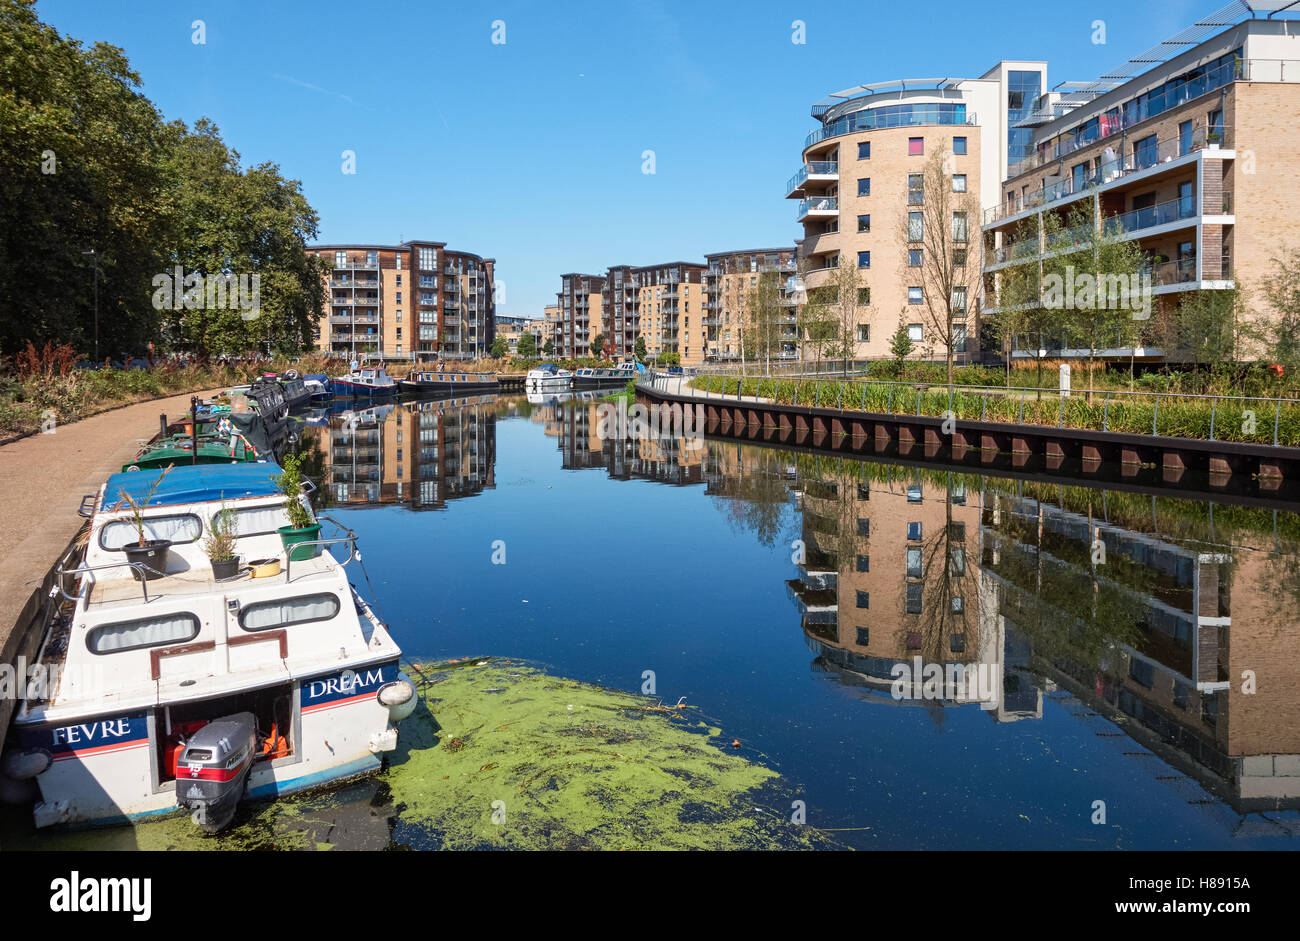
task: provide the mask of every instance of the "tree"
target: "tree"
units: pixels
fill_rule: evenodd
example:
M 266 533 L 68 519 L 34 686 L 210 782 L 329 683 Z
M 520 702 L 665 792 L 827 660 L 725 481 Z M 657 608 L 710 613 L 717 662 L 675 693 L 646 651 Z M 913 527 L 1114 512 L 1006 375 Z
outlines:
M 635 340 L 634 349 L 635 356 L 638 361 L 644 362 L 647 356 L 647 348 L 644 336 L 638 335 Z
M 553 355 L 555 351 L 555 347 L 553 339 L 548 337 L 543 345 L 543 354 L 548 356 Z
M 1151 324 L 1152 340 L 1164 351 L 1167 362 L 1191 362 L 1207 364 L 1213 369 L 1236 366 L 1241 357 L 1241 336 L 1238 327 L 1247 317 L 1244 288 L 1238 281 L 1236 288 L 1227 290 L 1200 290 L 1183 292 L 1178 297 L 1178 305 L 1161 313 Z
M 841 258 L 838 266 L 832 269 L 827 280 L 811 293 L 805 309 L 812 308 L 808 315 L 809 326 L 825 341 L 820 344 L 831 358 L 842 358 L 845 377 L 849 374 L 850 362 L 855 356 L 856 350 L 861 293 L 864 288 L 860 269 Z M 819 347 L 818 341 L 814 340 L 815 347 Z
M 1300 249 L 1288 249 L 1272 259 L 1272 276 L 1261 284 L 1260 289 L 1268 304 L 1268 309 L 1256 311 L 1256 315 L 1243 331 L 1253 348 L 1253 352 L 1270 362 L 1283 365 L 1285 375 L 1293 379 L 1300 370 Z
M 914 349 L 914 342 L 911 338 L 904 316 L 900 315 L 898 326 L 890 339 L 890 352 L 897 362 L 898 377 L 902 379 L 904 371 L 904 362 Z
M 525 332 L 520 336 L 517 347 L 518 356 L 525 358 L 534 358 L 538 353 L 536 336 L 530 332 Z
M 505 336 L 501 335 L 497 335 L 494 339 L 490 347 L 490 354 L 492 358 L 501 359 L 505 357 L 509 351 L 509 343 Z
M 1088 349 L 1088 391 L 1091 396 L 1097 351 L 1110 345 L 1135 347 L 1140 323 L 1151 314 L 1150 265 L 1144 251 L 1132 240 L 1126 240 L 1118 226 L 1100 219 L 1095 197 L 1089 197 L 1073 205 L 1063 217 L 1057 213 L 1042 214 L 1044 256 L 1042 262 L 1045 307 L 1057 311 L 1065 332 L 1073 342 Z M 1144 273 L 1147 279 L 1144 288 L 1140 285 Z
M 926 341 L 944 350 L 948 385 L 953 383 L 954 353 L 965 348 L 969 312 L 978 309 L 981 284 L 980 239 L 971 239 L 971 227 L 979 225 L 981 214 L 977 195 L 966 188 L 966 176 L 953 173 L 952 155 L 940 147 L 927 160 L 921 172 L 908 176 L 908 212 L 900 219 L 898 236 L 902 249 L 900 275 L 909 289 L 920 288 L 922 301 L 915 306 L 922 323 Z
M 604 357 L 605 338 L 603 333 L 600 333 L 591 341 L 590 348 L 591 355 L 597 357 Z
M 776 272 L 763 272 L 758 275 L 757 284 L 747 292 L 745 300 L 744 320 L 741 326 L 742 365 L 744 356 L 748 354 L 757 363 L 761 363 L 765 374 L 770 373 L 770 363 L 773 353 L 779 354 L 782 346 L 782 319 L 785 309 L 781 304 L 780 277 Z

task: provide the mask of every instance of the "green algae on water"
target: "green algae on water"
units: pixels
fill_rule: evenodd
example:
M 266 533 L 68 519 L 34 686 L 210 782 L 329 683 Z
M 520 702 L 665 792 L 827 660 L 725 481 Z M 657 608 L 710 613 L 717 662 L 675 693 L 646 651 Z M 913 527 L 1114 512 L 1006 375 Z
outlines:
M 761 805 L 779 790 L 779 775 L 769 768 L 749 761 L 717 740 L 721 731 L 693 717 L 693 710 L 665 708 L 651 698 L 556 677 L 513 661 L 481 661 L 418 669 L 421 703 L 401 727 L 399 746 L 385 775 L 402 824 L 428 827 L 443 848 L 588 849 L 729 849 L 810 848 L 823 842 L 815 830 L 790 823 L 778 807 Z

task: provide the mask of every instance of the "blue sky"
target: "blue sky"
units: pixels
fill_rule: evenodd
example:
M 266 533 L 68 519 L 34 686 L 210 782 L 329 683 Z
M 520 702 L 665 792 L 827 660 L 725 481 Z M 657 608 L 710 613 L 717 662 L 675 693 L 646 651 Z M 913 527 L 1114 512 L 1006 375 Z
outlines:
M 124 48 L 150 96 L 168 118 L 212 118 L 246 163 L 274 160 L 286 176 L 302 180 L 306 196 L 321 215 L 320 242 L 386 243 L 421 237 L 496 258 L 506 293 L 499 314 L 538 316 L 557 291 L 561 273 L 702 257 L 706 252 L 790 244 L 800 233 L 781 187 L 797 168 L 813 101 L 855 84 L 909 77 L 973 77 L 1003 58 L 1047 59 L 1049 83 L 1094 78 L 1223 5 L 1221 1 L 1136 3 L 1107 0 L 1049 8 L 1037 0 L 993 2 L 866 3 L 552 2 L 350 4 L 289 0 L 172 2 L 76 0 L 38 0 L 37 12 L 62 33 L 89 42 L 103 40 Z M 193 44 L 191 22 L 204 20 L 206 44 Z M 1106 45 L 1092 43 L 1092 22 L 1106 23 Z M 806 44 L 791 43 L 794 20 L 806 23 Z M 356 174 L 342 173 L 344 150 L 356 151 Z M 644 150 L 655 151 L 655 174 L 642 173 Z M 494 20 L 505 21 L 504 45 L 492 43 Z

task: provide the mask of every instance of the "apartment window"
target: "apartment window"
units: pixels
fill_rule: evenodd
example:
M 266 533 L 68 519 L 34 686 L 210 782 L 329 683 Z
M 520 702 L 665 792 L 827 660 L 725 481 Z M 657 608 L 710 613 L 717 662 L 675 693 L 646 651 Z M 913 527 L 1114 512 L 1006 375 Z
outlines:
M 908 212 L 907 221 L 907 237 L 908 241 L 918 242 L 923 240 L 924 234 L 924 222 L 923 213 L 918 211 Z
M 396 339 L 402 339 L 402 328 L 397 326 L 396 331 Z
M 857 326 L 857 341 L 865 343 L 870 342 L 870 326 L 861 324 Z
M 950 652 L 958 654 L 965 653 L 965 633 L 950 635 Z
M 1153 134 L 1137 141 L 1133 145 L 1134 169 L 1143 169 L 1154 165 L 1157 161 L 1158 149 L 1157 136 Z
M 395 268 L 400 271 L 402 268 L 402 263 L 403 257 L 400 252 L 395 255 Z M 398 277 L 398 283 L 400 283 L 400 274 Z
M 347 263 L 346 251 L 336 251 L 335 256 L 335 267 L 346 267 Z
M 923 288 L 919 286 L 909 286 L 908 291 L 908 305 L 921 305 L 924 301 Z M 918 336 L 913 339 L 920 339 Z M 911 328 L 909 325 L 909 334 Z
M 923 253 L 921 249 L 908 249 L 908 267 L 922 267 Z
M 913 578 L 921 578 L 923 575 L 923 555 L 921 547 L 909 547 L 906 551 L 906 577 Z
M 870 303 L 870 288 L 864 287 L 858 289 L 858 296 L 857 300 L 858 306 L 868 306 Z
M 870 569 L 870 563 L 869 556 L 860 554 L 856 556 L 856 570 L 860 573 L 869 573 Z
M 396 310 L 395 315 L 396 321 L 400 323 L 402 319 L 402 310 Z
M 954 249 L 953 256 L 953 263 L 955 267 L 965 267 L 967 260 L 967 250 L 964 248 Z
M 866 215 L 858 215 L 858 232 L 870 232 L 870 214 Z
M 1217 109 L 1209 112 L 1207 122 L 1207 139 L 1211 138 L 1216 134 L 1221 141 L 1223 133 L 1223 113 L 1221 109 Z M 1213 140 L 1210 142 L 1218 142 Z
M 955 242 L 966 242 L 968 239 L 968 220 L 966 211 L 954 211 L 952 217 L 952 237 Z
M 954 313 L 964 314 L 967 309 L 967 287 L 964 285 L 958 285 L 953 287 L 952 294 L 952 306 Z
M 963 155 L 967 154 L 967 138 L 963 136 L 964 137 L 953 137 L 953 153 L 956 155 Z
M 402 275 L 398 274 L 394 277 L 396 278 L 395 283 L 399 288 L 402 284 Z
M 1180 123 L 1178 127 L 1179 145 L 1179 152 L 1180 156 L 1191 152 L 1193 137 L 1193 123 L 1190 119 Z
M 907 583 L 906 590 L 905 613 L 918 615 L 922 613 L 922 583 Z M 920 648 L 920 634 L 909 634 L 908 641 L 910 647 L 914 635 L 917 641 L 915 647 Z
M 396 303 L 402 303 L 402 292 L 397 290 L 396 295 Z
M 866 196 L 870 195 L 870 178 L 860 178 L 858 181 L 858 187 L 857 192 L 858 196 Z
M 1154 685 L 1154 665 L 1132 656 L 1129 663 L 1129 677 L 1141 685 L 1149 689 Z
M 908 192 L 908 205 L 924 205 L 924 174 L 918 173 L 908 174 L 907 180 Z
M 858 254 L 858 268 L 870 268 L 870 251 L 860 251 Z
M 907 536 L 908 541 L 921 541 L 923 532 L 922 523 L 918 521 L 908 522 Z
M 860 609 L 869 609 L 869 592 L 858 590 L 856 592 L 856 607 Z
M 909 485 L 907 489 L 907 503 L 921 503 L 923 499 L 922 488 L 918 485 Z
M 859 536 L 868 537 L 870 536 L 870 518 L 859 518 L 857 521 L 857 533 Z
M 401 353 L 403 352 L 403 348 L 401 343 L 397 343 L 399 344 L 396 344 L 396 352 L 400 354 Z
M 923 155 L 924 151 L 924 147 L 923 138 L 919 137 L 914 137 L 908 139 L 908 152 L 909 156 Z
M 858 646 L 862 646 L 864 647 L 869 645 L 869 629 L 864 627 L 856 627 L 856 642 Z
M 967 192 L 967 176 L 964 174 L 954 174 L 952 178 L 952 187 L 954 192 L 962 193 Z
M 951 576 L 956 577 L 961 577 L 965 575 L 966 570 L 964 546 L 958 545 L 954 545 L 949 547 L 949 571 Z
M 366 252 L 366 266 L 373 267 L 377 266 L 378 262 L 377 252 L 371 251 Z
M 964 602 L 963 598 L 959 596 L 956 596 L 951 599 L 951 611 L 954 613 L 962 613 L 964 610 Z
M 419 265 L 421 269 L 433 271 L 436 270 L 436 250 L 432 248 L 419 248 Z

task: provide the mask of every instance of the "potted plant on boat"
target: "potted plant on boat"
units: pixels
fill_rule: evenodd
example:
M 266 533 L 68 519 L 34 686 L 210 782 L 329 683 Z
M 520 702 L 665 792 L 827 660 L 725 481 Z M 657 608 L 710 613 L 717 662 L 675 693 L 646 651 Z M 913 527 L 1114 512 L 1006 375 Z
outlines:
M 131 524 L 136 531 L 137 543 L 123 546 L 127 562 L 133 563 L 132 572 L 136 580 L 151 580 L 162 577 L 165 573 L 168 554 L 172 541 L 165 539 L 150 539 L 146 537 L 146 523 L 144 512 L 153 496 L 171 468 L 170 463 L 137 500 L 123 489 L 119 491 L 121 497 L 113 509 L 128 508 L 131 514 Z
M 315 557 L 320 551 L 320 545 L 298 546 L 299 543 L 313 542 L 319 539 L 321 524 L 314 520 L 303 498 L 303 479 L 300 455 L 292 454 L 284 459 L 281 473 L 276 480 L 282 494 L 289 498 L 285 505 L 290 525 L 278 529 L 282 544 L 289 554 L 289 561 L 301 561 Z
M 223 502 L 219 511 L 210 518 L 207 535 L 203 546 L 210 562 L 214 579 L 218 581 L 234 577 L 239 572 L 239 561 L 235 552 L 236 544 L 235 519 L 233 513 L 227 510 Z

